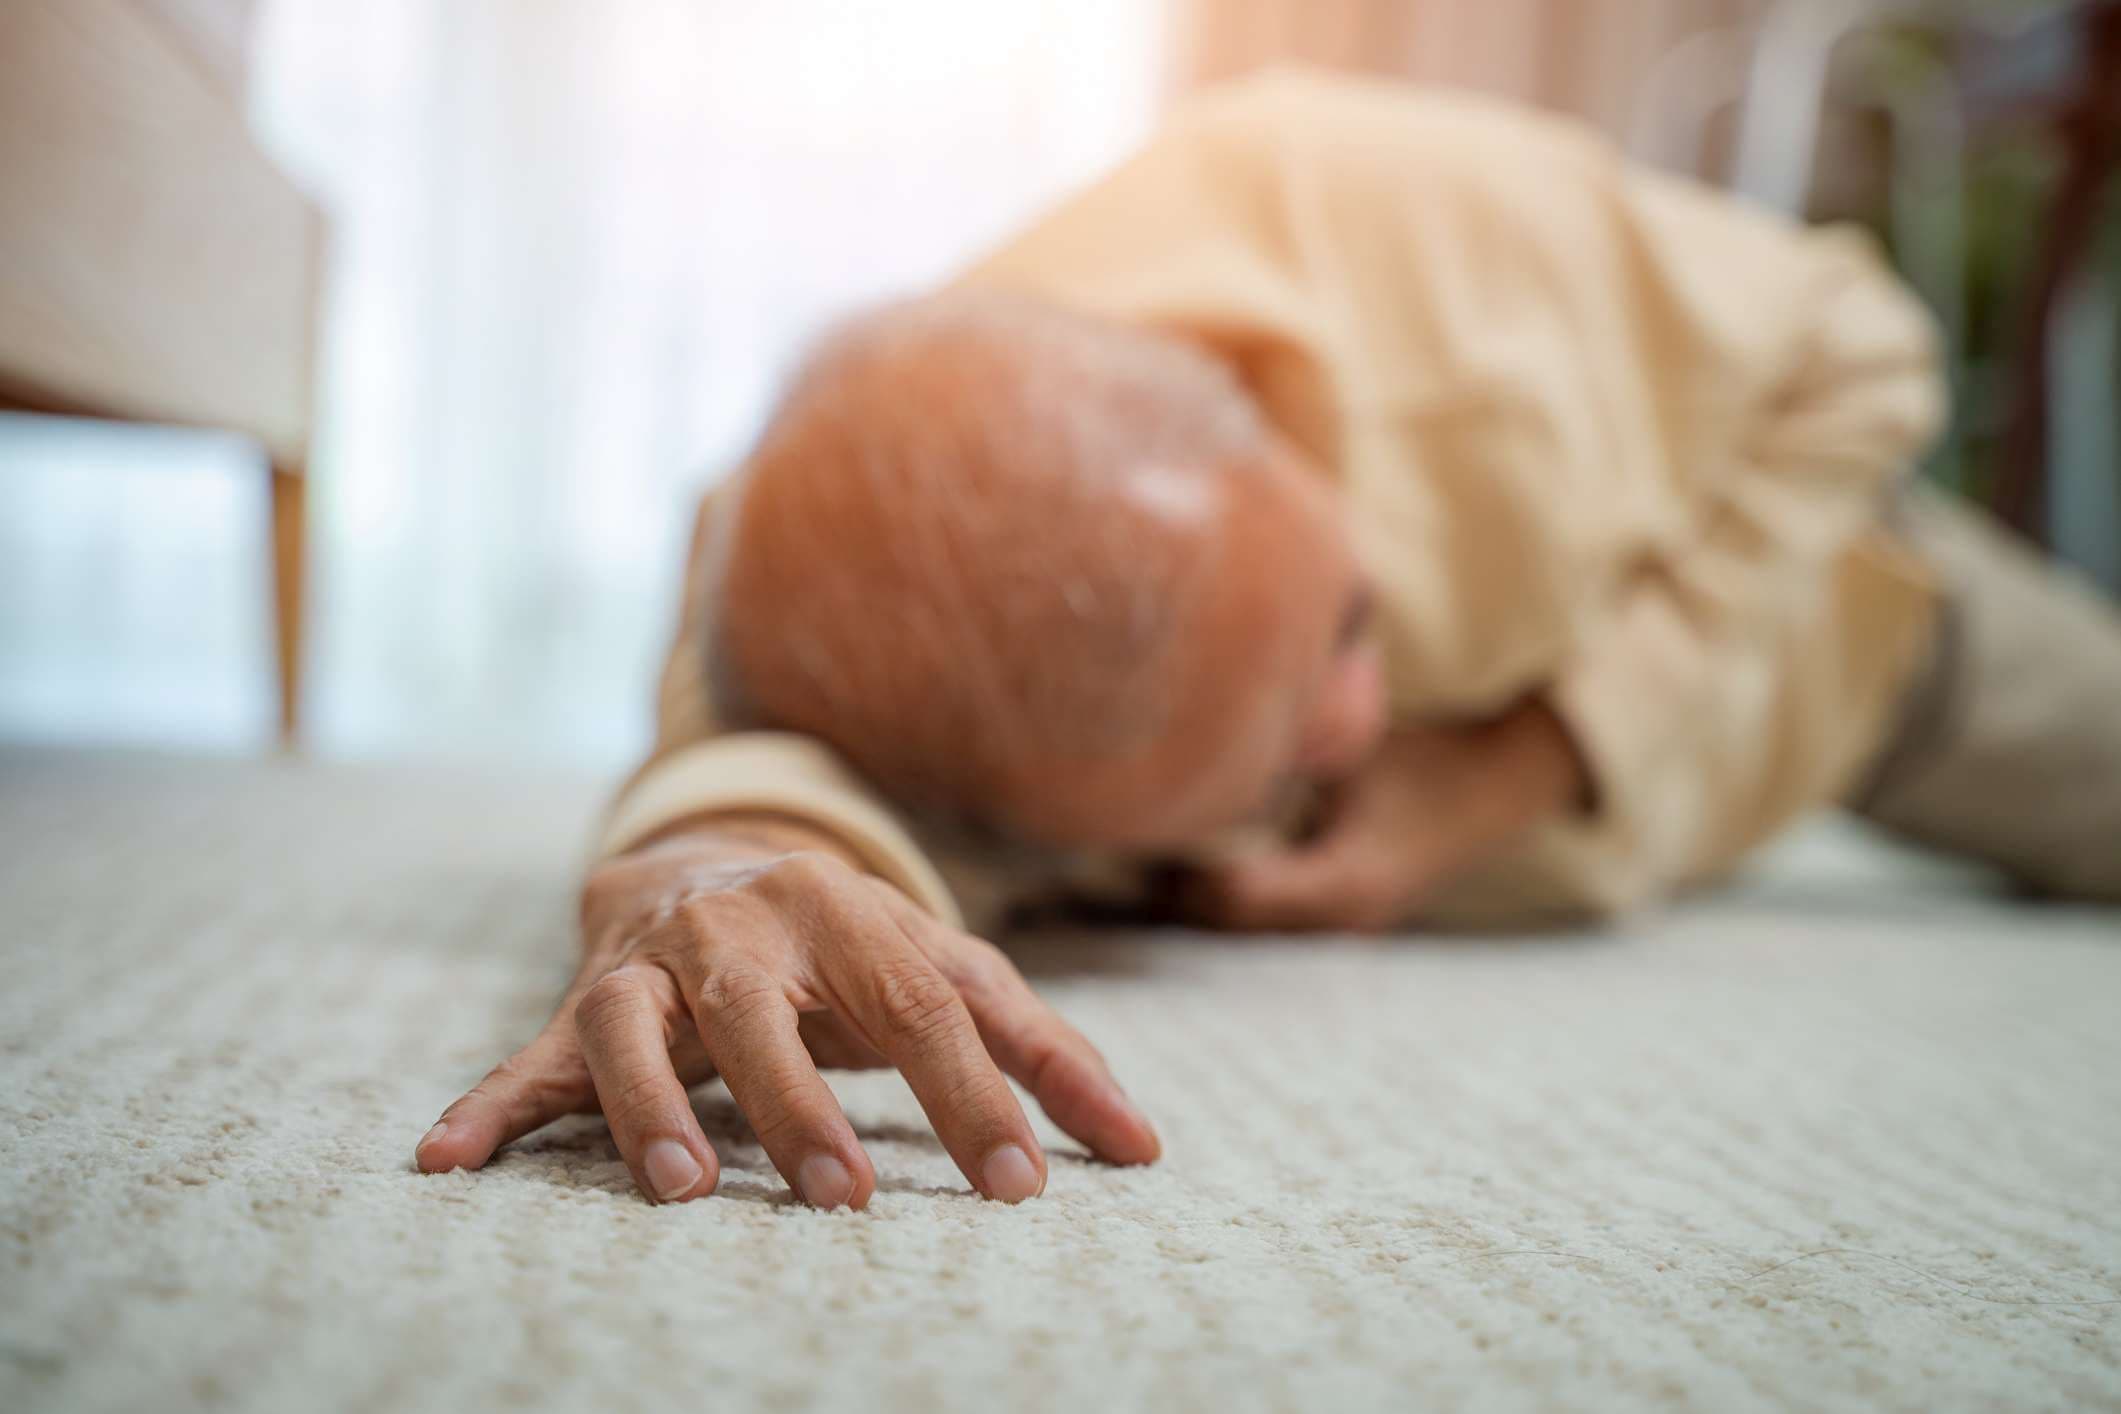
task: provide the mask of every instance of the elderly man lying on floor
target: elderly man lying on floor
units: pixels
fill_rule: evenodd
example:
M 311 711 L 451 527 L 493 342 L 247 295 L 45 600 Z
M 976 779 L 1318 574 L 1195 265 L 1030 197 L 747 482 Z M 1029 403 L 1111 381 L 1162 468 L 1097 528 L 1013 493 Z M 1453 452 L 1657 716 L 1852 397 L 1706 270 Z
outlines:
M 1153 1161 L 1159 1140 L 1097 1056 L 978 934 L 1015 906 L 1062 897 L 1164 901 L 1195 922 L 1263 929 L 1492 925 L 1611 914 L 1720 873 L 1805 811 L 1842 801 L 1906 835 L 1987 859 L 2043 891 L 2121 897 L 2121 620 L 1963 510 L 1900 488 L 1941 414 L 1931 326 L 1859 238 L 1804 230 L 1621 161 L 1584 131 L 1466 98 L 1282 75 L 1198 100 L 1143 152 L 938 294 L 860 319 L 814 352 L 740 473 L 702 507 L 653 755 L 616 802 L 581 901 L 585 964 L 548 1029 L 447 1111 L 416 1150 L 422 1170 L 482 1166 L 498 1146 L 567 1112 L 601 1108 L 640 1188 L 662 1202 L 711 1193 L 718 1169 L 684 1086 L 719 1073 L 786 1182 L 812 1205 L 863 1207 L 876 1177 L 819 1068 L 896 1065 L 975 1190 L 1011 1202 L 1043 1190 L 1045 1157 L 1004 1076 L 1020 1080 L 1060 1127 L 1115 1163 Z

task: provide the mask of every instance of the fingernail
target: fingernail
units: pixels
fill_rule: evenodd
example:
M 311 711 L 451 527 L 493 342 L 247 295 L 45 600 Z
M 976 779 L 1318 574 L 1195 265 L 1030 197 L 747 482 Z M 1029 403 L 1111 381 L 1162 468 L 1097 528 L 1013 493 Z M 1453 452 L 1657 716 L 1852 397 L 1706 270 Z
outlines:
M 1043 1184 L 1034 1165 L 1022 1149 L 1012 1144 L 995 1150 L 984 1162 L 982 1173 L 989 1197 L 1008 1203 L 1017 1203 L 1036 1196 L 1042 1191 Z
M 803 1199 L 813 1207 L 829 1210 L 845 1205 L 850 1201 L 854 1190 L 854 1179 L 845 1166 L 830 1154 L 815 1154 L 803 1161 L 798 1168 L 797 1185 Z
M 438 1141 L 446 1134 L 448 1126 L 445 1122 L 437 1122 L 422 1137 L 418 1142 L 415 1149 L 416 1157 L 428 1147 Z
M 659 1139 L 650 1144 L 644 1154 L 642 1164 L 651 1189 L 659 1201 L 670 1201 L 682 1195 L 696 1185 L 703 1173 L 700 1164 L 682 1144 L 668 1139 Z

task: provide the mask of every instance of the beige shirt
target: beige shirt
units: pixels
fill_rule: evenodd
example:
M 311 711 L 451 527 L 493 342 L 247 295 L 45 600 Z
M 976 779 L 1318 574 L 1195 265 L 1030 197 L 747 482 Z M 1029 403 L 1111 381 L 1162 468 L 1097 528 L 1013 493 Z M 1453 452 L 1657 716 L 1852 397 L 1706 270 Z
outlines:
M 1721 871 L 1803 811 L 1840 797 L 1876 750 L 1927 643 L 1935 604 L 1923 567 L 1884 528 L 1882 508 L 1941 418 L 1933 326 L 1860 233 L 1809 230 L 1688 183 L 1627 165 L 1596 133 L 1471 96 L 1294 72 L 1249 79 L 1194 99 L 1132 160 L 1047 215 L 964 277 L 1197 339 L 1234 362 L 1272 420 L 1339 483 L 1360 554 L 1376 582 L 1393 708 L 1403 718 L 1487 714 L 1534 690 L 1549 693 L 1597 776 L 1598 811 L 1545 824 L 1518 852 L 1450 888 L 1425 911 L 1434 922 L 1493 923 L 1610 912 Z M 769 733 L 716 734 L 703 691 L 705 510 L 683 620 L 663 681 L 657 752 L 613 807 L 601 848 L 615 852 L 675 818 L 734 807 L 783 810 L 823 825 L 937 913 L 985 924 L 996 909 L 1071 872 L 951 854 L 922 837 L 815 742 Z

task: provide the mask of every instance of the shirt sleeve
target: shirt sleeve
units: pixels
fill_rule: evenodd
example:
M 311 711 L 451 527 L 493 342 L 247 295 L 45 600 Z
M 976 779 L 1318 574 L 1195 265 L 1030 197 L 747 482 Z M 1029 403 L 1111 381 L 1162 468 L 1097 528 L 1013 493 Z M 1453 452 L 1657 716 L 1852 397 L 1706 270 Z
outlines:
M 1714 810 L 1695 739 L 1705 726 L 1731 734 L 1734 714 L 1759 713 L 1758 740 L 1770 739 L 1773 697 L 1757 689 L 1777 672 L 1776 655 L 1790 652 L 1787 629 L 1817 613 L 1840 556 L 1880 523 L 1884 503 L 1938 428 L 1944 405 L 1933 325 L 1864 237 L 1849 231 L 1805 231 L 1664 179 L 1637 173 L 1615 189 L 1616 212 L 1642 256 L 1643 301 L 1705 326 L 1745 316 L 1735 304 L 1752 302 L 1761 325 L 1786 324 L 1793 331 L 1769 362 L 1739 367 L 1693 360 L 1645 370 L 1647 396 L 1680 410 L 1699 404 L 1705 379 L 1758 387 L 1701 449 L 1673 534 L 1605 583 L 1600 615 L 1553 685 L 1553 700 L 1583 749 L 1611 823 L 1635 836 L 1634 856 L 1648 864 L 1683 848 L 1684 837 Z
M 958 902 L 904 820 L 823 742 L 788 732 L 724 730 L 716 720 L 709 680 L 708 645 L 714 609 L 708 572 L 719 510 L 728 510 L 725 498 L 712 494 L 702 499 L 687 555 L 678 626 L 657 689 L 656 742 L 649 756 L 616 795 L 597 833 L 595 858 L 613 858 L 678 822 L 719 814 L 768 813 L 799 821 L 832 836 L 868 868 L 950 926 L 963 926 Z

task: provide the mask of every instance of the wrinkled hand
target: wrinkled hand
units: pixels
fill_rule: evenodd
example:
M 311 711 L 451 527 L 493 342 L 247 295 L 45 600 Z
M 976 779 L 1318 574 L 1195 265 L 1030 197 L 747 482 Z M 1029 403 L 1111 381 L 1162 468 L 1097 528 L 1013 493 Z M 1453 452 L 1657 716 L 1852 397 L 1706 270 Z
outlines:
M 891 1065 L 902 1071 L 950 1155 L 979 1193 L 1013 1203 L 1043 1191 L 1046 1159 L 1003 1073 L 1021 1081 L 1060 1127 L 1112 1162 L 1145 1163 L 1159 1156 L 1156 1133 L 1123 1096 L 1095 1048 L 1040 1001 L 1005 955 L 984 941 L 940 924 L 887 885 L 826 852 L 694 834 L 668 840 L 599 866 L 582 896 L 586 962 L 545 1031 L 448 1108 L 416 1150 L 421 1171 L 481 1167 L 501 1145 L 565 1114 L 602 1108 L 619 1151 L 645 1194 L 666 1203 L 713 1192 L 719 1163 L 690 1106 L 686 1086 L 719 1073 L 782 1177 L 813 1206 L 863 1208 L 875 1188 L 874 1168 L 818 1069 Z
M 1412 725 L 1397 727 L 1362 770 L 1331 793 L 1317 833 L 1297 846 L 1253 854 L 1189 872 L 1178 892 L 1180 913 L 1197 922 L 1236 930 L 1279 931 L 1323 929 L 1375 931 L 1406 921 L 1434 888 L 1506 851 L 1538 822 L 1584 802 L 1588 777 L 1567 731 L 1549 709 L 1535 701 L 1493 721 L 1472 725 Z

